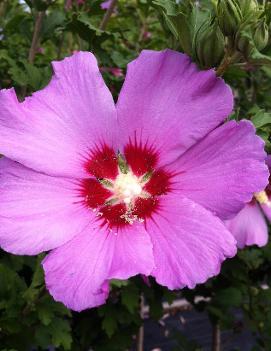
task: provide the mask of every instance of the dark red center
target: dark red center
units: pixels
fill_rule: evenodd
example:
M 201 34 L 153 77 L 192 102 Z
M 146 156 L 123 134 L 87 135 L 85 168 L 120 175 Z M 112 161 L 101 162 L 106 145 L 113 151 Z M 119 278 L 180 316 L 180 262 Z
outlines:
M 170 191 L 171 180 L 171 175 L 164 169 L 157 167 L 159 155 L 153 148 L 145 145 L 130 142 L 124 149 L 124 154 L 121 159 L 123 159 L 126 166 L 128 166 L 128 172 L 137 177 L 141 182 L 143 196 L 139 196 L 134 198 L 130 205 L 120 200 L 116 201 L 115 197 L 114 188 L 110 185 L 114 184 L 117 178 L 123 171 L 120 165 L 120 159 L 113 149 L 104 144 L 92 152 L 88 161 L 85 165 L 87 170 L 93 178 L 82 180 L 80 193 L 84 198 L 84 204 L 94 212 L 102 225 L 106 225 L 110 228 L 133 224 L 134 221 L 144 222 L 148 218 L 159 208 L 159 196 L 165 194 Z

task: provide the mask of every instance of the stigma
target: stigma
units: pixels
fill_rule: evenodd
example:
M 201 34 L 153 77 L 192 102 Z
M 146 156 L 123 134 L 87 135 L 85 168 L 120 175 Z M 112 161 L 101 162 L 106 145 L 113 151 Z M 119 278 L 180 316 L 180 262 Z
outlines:
M 141 195 L 142 191 L 142 187 L 140 184 L 140 179 L 133 174 L 132 172 L 127 172 L 129 173 L 120 173 L 117 177 L 113 185 L 113 190 L 116 198 L 120 201 L 122 201 L 127 205 L 131 204 L 137 197 Z

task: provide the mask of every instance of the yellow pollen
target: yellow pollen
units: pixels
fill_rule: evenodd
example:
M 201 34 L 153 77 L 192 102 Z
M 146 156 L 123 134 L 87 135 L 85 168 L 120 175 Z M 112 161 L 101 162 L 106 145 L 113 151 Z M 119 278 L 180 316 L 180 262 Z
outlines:
M 142 190 L 142 188 L 140 184 L 140 181 L 133 173 L 129 172 L 125 174 L 121 173 L 120 173 L 117 177 L 114 183 L 114 192 L 116 196 L 119 200 L 122 200 L 125 204 L 129 204 L 137 197 L 141 194 Z
M 267 195 L 265 191 L 261 191 L 259 192 L 254 194 L 254 196 L 256 199 L 260 204 L 264 204 L 270 206 L 271 206 L 271 202 L 269 200 Z

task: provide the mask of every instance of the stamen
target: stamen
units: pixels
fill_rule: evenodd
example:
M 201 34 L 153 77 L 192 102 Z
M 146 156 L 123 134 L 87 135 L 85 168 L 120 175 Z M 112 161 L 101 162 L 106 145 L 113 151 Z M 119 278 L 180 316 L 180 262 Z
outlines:
M 262 192 L 255 193 L 254 196 L 256 199 L 260 204 L 264 204 L 270 207 L 271 207 L 271 203 L 265 191 L 260 191 Z
M 154 172 L 150 171 L 146 173 L 142 176 L 140 183 L 144 183 L 143 184 L 149 181 L 153 174 L 153 173 Z
M 144 222 L 144 219 L 143 218 L 139 218 L 138 216 L 133 214 L 129 211 L 126 212 L 126 213 L 120 216 L 120 218 L 124 219 L 125 221 L 126 222 L 131 225 L 136 221 L 140 222 L 140 223 Z
M 118 152 L 117 161 L 118 159 L 118 165 L 121 172 L 121 173 L 126 174 L 129 172 L 129 168 L 127 163 L 124 158 L 120 152 Z
M 107 206 L 110 206 L 115 204 L 119 201 L 118 200 L 117 198 L 112 198 L 108 200 L 105 202 L 106 207 Z
M 110 189 L 113 188 L 113 183 L 107 179 L 103 178 L 98 179 L 98 181 L 105 187 Z

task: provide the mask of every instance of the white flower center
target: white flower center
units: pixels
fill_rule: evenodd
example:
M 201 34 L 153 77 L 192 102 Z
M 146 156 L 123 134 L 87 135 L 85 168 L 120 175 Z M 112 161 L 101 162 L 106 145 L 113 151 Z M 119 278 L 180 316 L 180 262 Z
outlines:
M 117 198 L 121 200 L 126 204 L 130 204 L 134 199 L 140 195 L 142 191 L 142 187 L 141 187 L 139 178 L 136 177 L 133 173 L 129 172 L 125 174 L 122 173 L 118 175 L 114 183 L 114 191 Z

